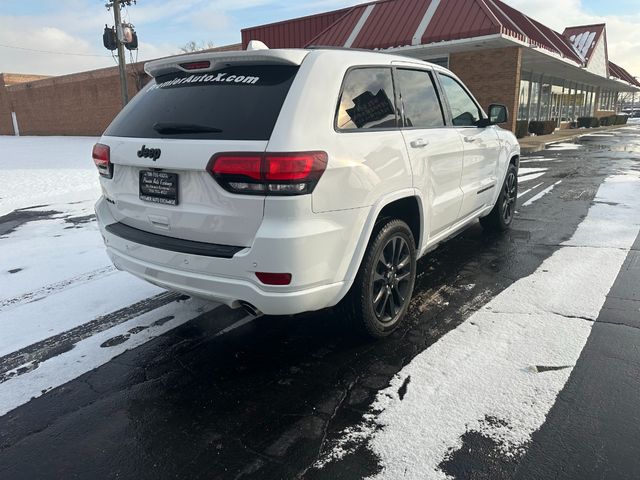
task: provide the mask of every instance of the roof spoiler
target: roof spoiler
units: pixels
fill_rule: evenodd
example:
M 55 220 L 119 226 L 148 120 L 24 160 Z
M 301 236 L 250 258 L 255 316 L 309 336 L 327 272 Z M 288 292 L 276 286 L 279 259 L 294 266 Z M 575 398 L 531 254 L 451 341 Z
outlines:
M 151 76 L 155 77 L 173 72 L 181 72 L 198 73 L 216 70 L 224 66 L 228 66 L 245 64 L 258 65 L 300 65 L 309 51 L 301 49 L 258 49 L 260 50 L 217 52 L 206 52 L 180 55 L 152 61 L 145 64 L 144 71 Z

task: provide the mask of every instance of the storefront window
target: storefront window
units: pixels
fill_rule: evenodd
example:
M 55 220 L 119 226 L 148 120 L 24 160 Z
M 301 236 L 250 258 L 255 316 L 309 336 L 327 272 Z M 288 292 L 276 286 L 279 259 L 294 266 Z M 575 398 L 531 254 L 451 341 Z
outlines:
M 612 92 L 608 90 L 604 90 L 602 96 L 601 104 L 600 106 L 600 110 L 608 111 L 613 110 L 612 106 L 613 102 L 613 92 Z
M 584 92 L 581 85 L 576 89 L 575 95 L 573 97 L 573 103 L 569 120 L 571 121 L 575 121 L 577 117 L 581 116 L 581 110 L 584 104 Z
M 567 122 L 570 118 L 574 100 L 575 92 L 575 87 L 576 86 L 572 85 L 564 88 L 564 93 L 563 97 L 562 116 L 562 121 Z
M 595 96 L 595 92 L 592 86 L 590 89 L 588 96 L 588 100 L 587 105 L 584 116 L 593 116 L 594 114 L 594 110 L 593 108 Z
M 528 115 L 530 84 L 530 80 L 521 80 L 520 85 L 519 97 L 518 120 L 528 120 Z
M 530 95 L 530 105 L 528 118 L 531 120 L 538 120 L 539 93 L 540 95 L 540 83 L 532 80 L 531 84 Z
M 554 84 L 551 88 L 551 107 L 550 118 L 555 120 L 560 121 L 562 114 L 562 108 L 564 104 L 564 90 L 565 90 L 562 86 Z
M 543 83 L 541 88 L 540 99 L 539 120 L 549 120 L 549 113 L 551 97 L 551 85 L 547 83 Z

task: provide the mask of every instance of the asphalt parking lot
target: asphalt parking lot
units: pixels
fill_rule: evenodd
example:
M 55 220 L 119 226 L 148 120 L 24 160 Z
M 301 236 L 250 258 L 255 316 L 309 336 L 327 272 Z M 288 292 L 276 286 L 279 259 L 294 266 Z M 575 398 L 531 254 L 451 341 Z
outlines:
M 608 133 L 598 133 L 521 159 L 518 213 L 512 231 L 490 237 L 476 224 L 422 259 L 407 323 L 387 340 L 369 343 L 349 334 L 335 312 L 325 311 L 294 317 L 248 317 L 242 312 L 133 284 L 121 304 L 100 310 L 82 292 L 99 290 L 98 300 L 121 287 L 121 279 L 102 287 L 96 283 L 115 273 L 106 265 L 92 264 L 92 248 L 77 248 L 88 255 L 79 268 L 51 278 L 22 266 L 17 239 L 72 234 L 80 246 L 97 234 L 90 210 L 62 214 L 60 206 L 25 204 L 0 217 L 0 249 L 17 253 L 2 259 L 0 280 L 8 287 L 0 295 L 0 332 L 16 338 L 13 349 L 0 342 L 0 479 L 118 478 L 295 479 L 422 478 L 489 479 L 640 479 L 640 126 L 631 125 Z M 36 290 L 11 292 L 10 285 L 21 271 L 48 277 Z M 64 328 L 46 324 L 47 316 L 64 319 Z

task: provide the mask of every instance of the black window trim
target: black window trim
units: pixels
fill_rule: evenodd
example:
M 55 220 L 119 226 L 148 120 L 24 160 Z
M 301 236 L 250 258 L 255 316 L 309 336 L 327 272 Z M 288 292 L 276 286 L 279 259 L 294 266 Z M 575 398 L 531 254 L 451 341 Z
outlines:
M 399 119 L 396 88 L 395 79 L 393 72 L 393 66 L 389 64 L 364 64 L 362 65 L 355 65 L 348 68 L 345 72 L 343 76 L 338 96 L 334 114 L 333 127 L 334 131 L 341 134 L 384 132 L 395 131 L 399 130 Z M 338 127 L 338 116 L 340 107 L 340 103 L 344 89 L 346 80 L 352 70 L 369 69 L 372 68 L 383 69 L 390 70 L 392 82 L 394 107 L 396 127 L 382 128 L 360 129 L 358 128 L 342 129 Z
M 481 120 L 488 117 L 466 85 L 450 71 L 428 66 L 422 67 L 418 65 L 370 64 L 349 66 L 343 75 L 334 113 L 333 128 L 335 132 L 340 134 L 384 132 L 408 130 L 428 130 L 446 128 L 453 128 L 478 129 L 477 125 L 463 126 L 457 126 L 453 124 L 453 118 L 448 98 L 440 80 L 440 75 L 448 77 L 460 85 L 470 98 L 478 110 Z M 346 80 L 350 72 L 357 69 L 366 69 L 368 68 L 391 69 L 396 126 L 388 128 L 357 129 L 339 129 L 337 123 L 340 104 Z M 404 112 L 396 76 L 396 69 L 424 71 L 431 75 L 434 86 L 442 111 L 445 125 L 436 127 L 404 127 Z
M 412 130 L 427 130 L 447 128 L 453 125 L 448 104 L 443 103 L 443 95 L 440 89 L 440 85 L 436 78 L 435 71 L 433 68 L 429 67 L 420 68 L 419 66 L 412 66 L 410 67 L 402 65 L 404 66 L 394 66 L 393 68 L 394 78 L 396 74 L 396 70 L 413 70 L 427 73 L 430 77 L 440 106 L 444 124 L 440 126 L 422 127 L 409 127 L 405 126 L 404 105 L 402 102 L 401 89 L 398 82 L 398 97 L 397 101 L 399 102 L 401 115 L 401 125 L 398 129 L 411 131 Z
M 475 98 L 463 82 L 450 73 L 442 71 L 436 71 L 437 81 L 443 97 L 446 103 L 448 116 L 450 120 L 450 124 L 451 128 L 469 128 L 478 129 L 478 125 L 460 126 L 453 125 L 453 118 L 451 109 L 448 98 L 440 80 L 440 75 L 447 77 L 458 83 L 470 98 L 480 114 L 480 120 L 486 118 L 486 114 Z

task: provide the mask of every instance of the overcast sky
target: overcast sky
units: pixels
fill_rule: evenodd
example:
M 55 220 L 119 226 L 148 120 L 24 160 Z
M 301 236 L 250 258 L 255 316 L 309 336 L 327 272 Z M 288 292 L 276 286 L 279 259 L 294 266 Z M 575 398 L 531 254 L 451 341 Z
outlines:
M 103 0 L 1 0 L 0 5 L 0 72 L 32 73 L 57 75 L 114 65 L 114 60 L 102 45 L 102 32 L 105 24 L 113 25 L 113 15 L 105 9 Z M 135 25 L 139 39 L 139 60 L 148 59 L 180 52 L 178 48 L 191 40 L 210 42 L 219 45 L 240 42 L 240 28 L 257 25 L 361 3 L 355 0 L 139 0 L 137 4 L 125 10 L 123 18 Z M 606 22 L 610 59 L 626 68 L 634 75 L 640 76 L 640 0 L 505 0 L 511 5 L 560 32 L 565 26 Z M 71 53 L 75 55 L 35 52 L 11 47 Z

